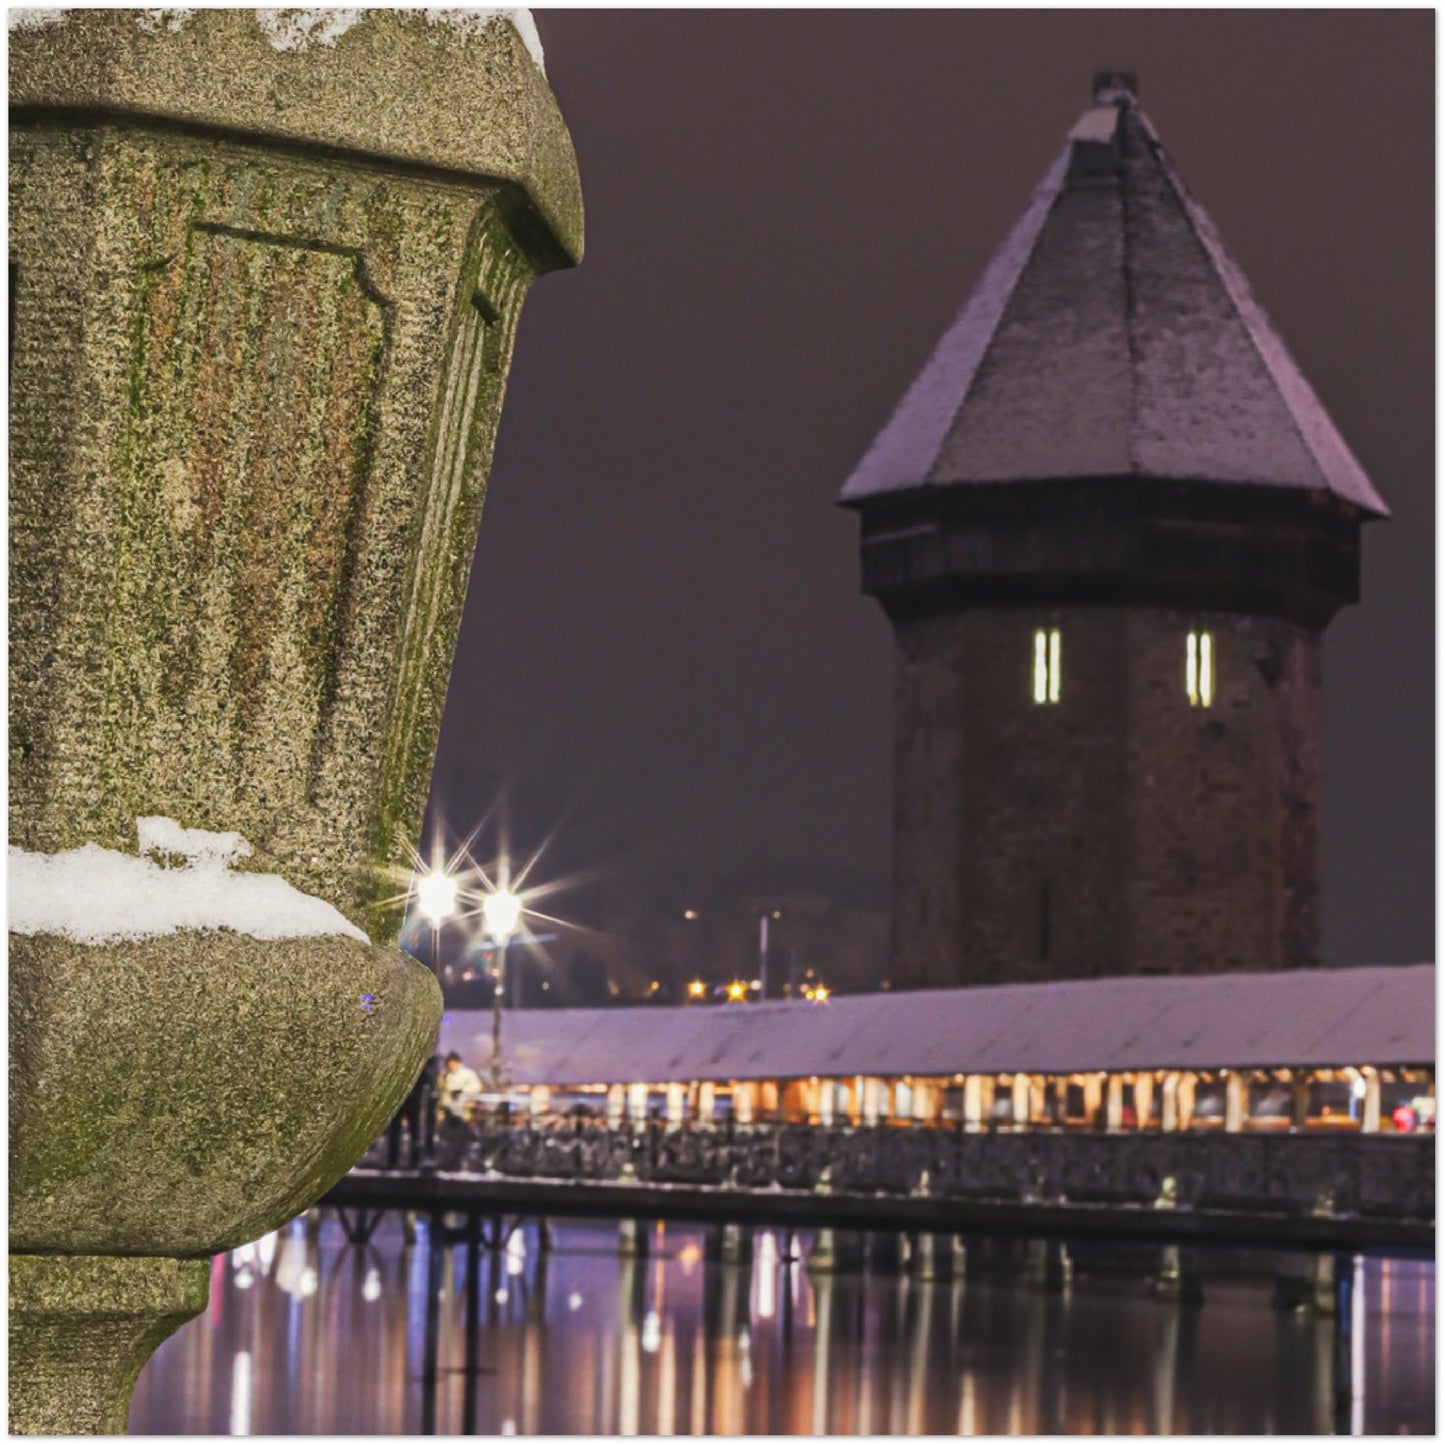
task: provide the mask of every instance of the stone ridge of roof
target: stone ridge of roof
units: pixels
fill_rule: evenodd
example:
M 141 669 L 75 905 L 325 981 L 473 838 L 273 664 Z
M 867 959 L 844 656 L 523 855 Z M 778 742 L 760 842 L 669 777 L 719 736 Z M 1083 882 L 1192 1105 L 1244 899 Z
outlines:
M 1240 483 L 1329 492 L 1368 515 L 1388 516 L 1388 509 L 1294 362 L 1203 207 L 1190 193 L 1130 90 L 1120 90 L 1086 108 L 983 276 L 847 482 L 839 500 L 855 505 L 875 496 L 976 482 L 1016 482 L 1111 475 L 1229 484 Z

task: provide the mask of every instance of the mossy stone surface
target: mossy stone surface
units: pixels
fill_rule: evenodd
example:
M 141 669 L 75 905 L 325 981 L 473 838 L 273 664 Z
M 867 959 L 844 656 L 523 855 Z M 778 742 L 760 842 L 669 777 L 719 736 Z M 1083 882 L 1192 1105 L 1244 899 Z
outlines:
M 132 1389 L 151 1352 L 172 1332 L 203 1309 L 208 1299 L 210 1264 L 205 1260 L 12 1255 L 9 1262 L 9 1430 L 12 1435 L 125 1434 Z
M 395 937 L 425 799 L 520 305 L 534 276 L 575 256 L 581 241 L 575 167 L 550 91 L 508 23 L 468 32 L 395 12 L 367 12 L 331 45 L 277 52 L 249 11 L 197 11 L 174 31 L 135 12 L 75 11 L 59 24 L 12 32 L 10 203 L 14 328 L 11 385 L 11 841 L 47 853 L 89 842 L 132 848 L 136 816 L 162 813 L 188 826 L 241 831 L 257 849 L 251 863 L 333 903 L 379 943 Z
M 521 191 L 561 265 L 580 261 L 583 239 L 582 200 L 573 145 L 550 88 L 514 27 L 503 19 L 481 26 L 461 13 L 379 8 L 361 11 L 342 34 L 275 42 L 250 8 L 161 12 L 138 10 L 75 10 L 61 23 L 10 30 L 10 107 L 58 108 L 162 120 L 179 128 L 254 136 L 272 146 L 286 144 L 383 160 L 388 166 L 509 182 Z
M 136 1373 L 155 1344 L 205 1302 L 205 1256 L 259 1236 L 313 1202 L 353 1161 L 401 1101 L 434 1042 L 442 1003 L 434 978 L 392 949 L 413 861 L 520 306 L 533 278 L 580 257 L 583 217 L 571 144 L 543 76 L 509 23 L 431 23 L 421 11 L 336 12 L 306 44 L 274 44 L 254 10 L 79 11 L 10 31 L 10 843 L 48 854 L 90 843 L 132 852 L 141 815 L 246 836 L 255 851 L 243 864 L 328 901 L 371 936 L 268 941 L 212 930 L 88 947 L 55 935 L 10 937 L 11 1427 L 36 1434 L 120 1430 Z
M 342 1176 L 399 1106 L 435 1040 L 443 1001 L 431 971 L 403 954 L 338 936 L 268 941 L 219 932 L 185 933 L 105 946 L 87 946 L 56 936 L 10 937 L 10 1247 L 11 1251 L 205 1256 L 253 1239 L 291 1219 Z

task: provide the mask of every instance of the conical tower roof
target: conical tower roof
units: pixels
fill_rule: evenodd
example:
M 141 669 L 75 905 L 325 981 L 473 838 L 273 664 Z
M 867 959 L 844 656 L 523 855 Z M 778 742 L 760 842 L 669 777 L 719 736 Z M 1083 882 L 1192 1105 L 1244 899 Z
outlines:
M 1111 477 L 1257 485 L 1329 492 L 1371 516 L 1389 512 L 1286 349 L 1201 206 L 1189 194 L 1138 103 L 1132 76 L 1108 75 L 1097 78 L 1094 97 L 976 288 L 842 491 L 849 505 L 925 487 Z

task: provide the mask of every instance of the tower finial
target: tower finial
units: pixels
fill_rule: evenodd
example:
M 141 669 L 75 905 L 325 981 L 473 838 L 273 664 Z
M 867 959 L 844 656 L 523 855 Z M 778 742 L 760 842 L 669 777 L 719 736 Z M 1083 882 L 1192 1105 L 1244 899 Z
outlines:
M 1093 80 L 1093 95 L 1095 105 L 1115 104 L 1123 100 L 1137 102 L 1139 89 L 1137 73 L 1130 71 L 1101 70 L 1095 72 Z

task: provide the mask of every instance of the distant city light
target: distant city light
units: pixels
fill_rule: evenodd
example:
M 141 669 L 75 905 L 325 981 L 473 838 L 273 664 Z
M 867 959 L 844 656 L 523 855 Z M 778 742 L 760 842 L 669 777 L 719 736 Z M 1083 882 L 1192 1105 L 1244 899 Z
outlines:
M 743 1002 L 746 998 L 748 991 L 748 985 L 740 980 L 735 980 L 727 986 L 727 998 L 729 1002 Z
M 516 928 L 522 914 L 522 902 L 516 895 L 505 889 L 500 889 L 486 895 L 482 903 L 483 918 L 487 929 L 494 939 L 501 941 L 509 938 Z
M 418 909 L 435 929 L 456 910 L 457 886 L 455 879 L 443 870 L 435 869 L 419 878 L 416 883 L 416 894 Z
M 699 918 L 699 914 L 698 910 L 689 908 L 684 911 L 684 918 L 690 921 L 694 921 Z
M 805 997 L 810 1001 L 817 1003 L 826 1002 L 832 991 L 825 986 L 820 984 L 812 988 L 805 990 Z
M 688 994 L 690 998 L 697 999 L 701 999 L 706 995 L 707 987 L 705 983 L 700 979 L 696 979 L 688 984 Z

